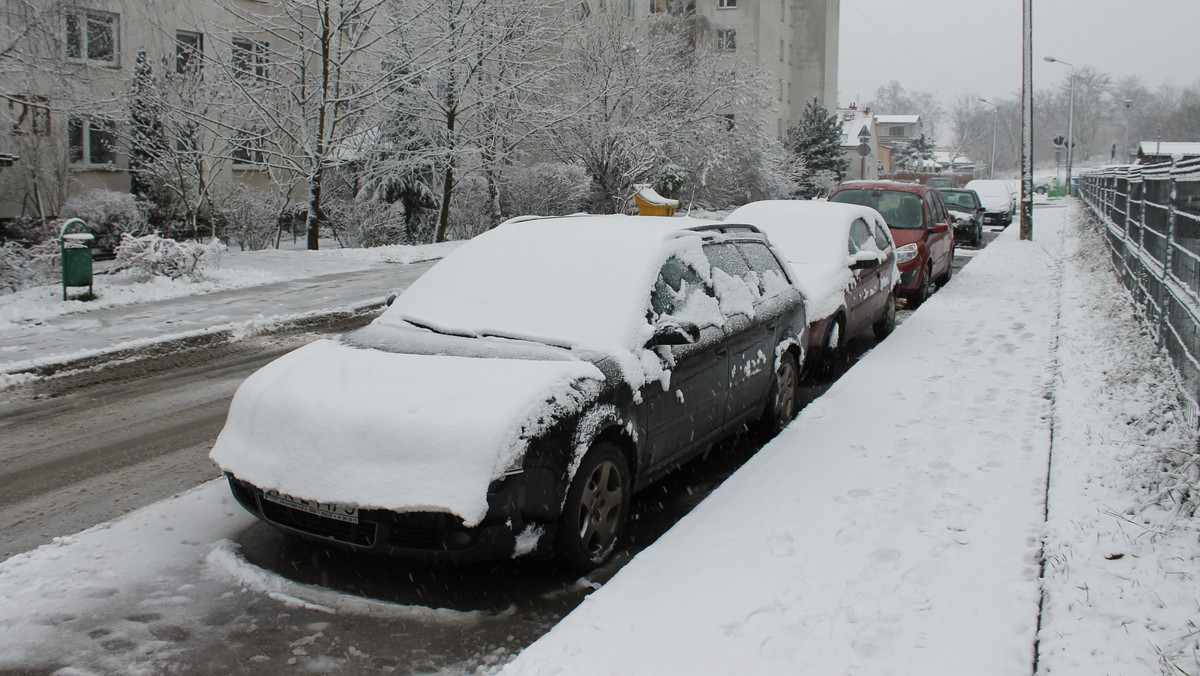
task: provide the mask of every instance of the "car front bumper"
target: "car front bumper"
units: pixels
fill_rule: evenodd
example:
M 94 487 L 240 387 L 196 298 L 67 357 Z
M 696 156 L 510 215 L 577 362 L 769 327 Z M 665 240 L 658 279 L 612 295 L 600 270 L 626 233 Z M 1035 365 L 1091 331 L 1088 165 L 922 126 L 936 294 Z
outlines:
M 539 550 L 553 538 L 555 520 L 547 513 L 540 522 L 526 519 L 522 508 L 526 501 L 529 481 L 520 473 L 494 482 L 489 490 L 489 512 L 480 524 L 468 527 L 455 515 L 443 512 L 413 512 L 401 513 L 385 510 L 359 509 L 358 523 L 350 523 L 308 513 L 266 500 L 261 489 L 232 475 L 227 475 L 233 495 L 242 506 L 255 516 L 276 528 L 311 540 L 367 553 L 426 561 L 478 561 L 513 557 L 517 553 L 518 541 L 522 541 L 521 554 Z

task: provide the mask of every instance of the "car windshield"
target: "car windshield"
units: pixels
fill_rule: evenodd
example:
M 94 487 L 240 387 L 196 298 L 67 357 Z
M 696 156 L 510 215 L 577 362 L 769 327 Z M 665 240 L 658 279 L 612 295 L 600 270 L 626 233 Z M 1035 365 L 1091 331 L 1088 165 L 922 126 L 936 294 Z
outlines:
M 943 197 L 948 206 L 955 206 L 973 209 L 977 207 L 977 202 L 975 198 L 972 194 L 965 192 L 959 192 L 943 191 Z
M 922 201 L 920 197 L 913 193 L 894 190 L 874 189 L 852 189 L 838 192 L 829 199 L 833 202 L 846 203 L 872 207 L 882 215 L 890 228 L 905 229 L 924 229 Z

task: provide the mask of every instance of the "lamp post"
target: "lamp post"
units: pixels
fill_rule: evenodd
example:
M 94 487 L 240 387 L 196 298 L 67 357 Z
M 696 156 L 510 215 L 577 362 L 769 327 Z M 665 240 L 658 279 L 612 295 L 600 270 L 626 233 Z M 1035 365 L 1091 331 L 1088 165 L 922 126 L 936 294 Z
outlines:
M 1129 111 L 1131 106 L 1135 101 L 1131 99 L 1124 99 L 1123 101 L 1125 109 L 1125 139 L 1124 144 L 1125 162 L 1128 163 L 1131 154 L 1131 150 L 1128 143 L 1129 129 Z
M 990 165 L 989 174 L 989 179 L 994 179 L 994 168 L 996 141 L 996 121 L 998 109 L 998 105 L 983 98 L 984 97 L 979 97 L 979 101 L 992 106 L 993 107 L 992 124 L 993 129 Z
M 1060 63 L 1069 67 L 1070 98 L 1067 143 L 1067 164 L 1066 173 L 1067 191 L 1068 195 L 1073 195 L 1072 184 L 1073 148 L 1074 144 L 1073 131 L 1074 78 L 1074 68 L 1073 64 L 1051 56 L 1045 56 L 1044 61 L 1054 63 Z

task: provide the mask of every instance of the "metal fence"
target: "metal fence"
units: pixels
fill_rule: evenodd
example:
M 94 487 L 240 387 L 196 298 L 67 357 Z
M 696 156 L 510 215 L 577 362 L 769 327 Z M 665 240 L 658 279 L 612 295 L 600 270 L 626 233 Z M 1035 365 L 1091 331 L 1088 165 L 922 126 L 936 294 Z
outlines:
M 1194 427 L 1198 422 L 1196 402 L 1200 400 L 1200 159 L 1150 166 L 1112 167 L 1082 175 L 1079 181 L 1079 194 L 1105 232 L 1114 268 L 1132 294 L 1156 339 L 1171 357 L 1191 399 L 1187 414 Z

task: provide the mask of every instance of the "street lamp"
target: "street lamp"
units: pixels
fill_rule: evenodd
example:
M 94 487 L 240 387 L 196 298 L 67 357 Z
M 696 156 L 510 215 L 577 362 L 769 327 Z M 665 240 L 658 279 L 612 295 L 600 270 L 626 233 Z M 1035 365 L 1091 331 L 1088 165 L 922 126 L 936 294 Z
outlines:
M 984 97 L 979 97 L 979 101 L 992 106 L 993 108 L 993 132 L 992 139 L 991 156 L 989 174 L 989 179 L 994 179 L 994 168 L 996 141 L 996 121 L 998 109 L 998 105 L 983 98 Z
M 1045 56 L 1044 61 L 1052 63 L 1060 63 L 1069 67 L 1070 97 L 1067 143 L 1067 166 L 1066 173 L 1067 191 L 1068 195 L 1073 195 L 1072 183 L 1073 149 L 1074 144 L 1073 133 L 1074 77 L 1074 68 L 1073 64 L 1051 56 Z
M 1127 164 L 1132 153 L 1128 143 L 1129 129 L 1129 111 L 1131 106 L 1135 101 L 1131 99 L 1125 99 L 1123 101 L 1125 108 L 1125 139 L 1124 146 L 1125 158 L 1125 162 Z

